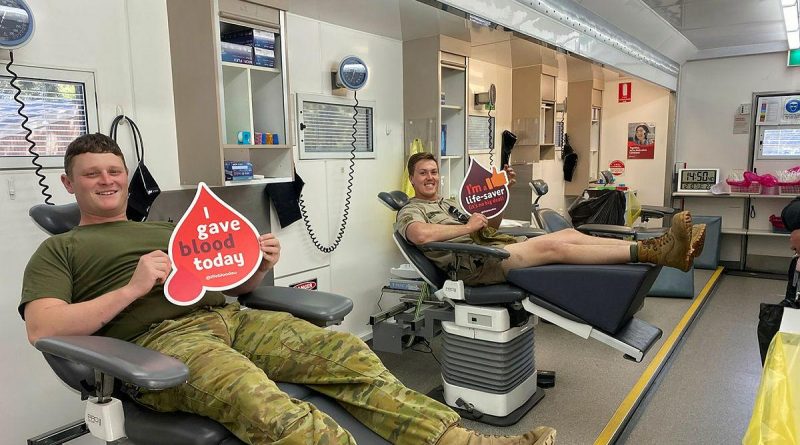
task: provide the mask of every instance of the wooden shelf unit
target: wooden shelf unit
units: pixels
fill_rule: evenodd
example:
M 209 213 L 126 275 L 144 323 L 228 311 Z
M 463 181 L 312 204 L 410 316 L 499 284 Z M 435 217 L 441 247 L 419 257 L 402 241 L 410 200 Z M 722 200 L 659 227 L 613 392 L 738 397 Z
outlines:
M 224 160 L 250 161 L 253 165 L 254 173 L 276 181 L 293 178 L 292 142 L 288 122 L 288 77 L 285 69 L 286 45 L 284 39 L 285 10 L 287 2 L 278 0 L 260 0 L 256 3 L 239 0 L 166 0 L 167 7 L 171 54 L 180 180 L 182 185 L 193 185 L 204 182 L 210 186 L 230 185 L 225 181 Z M 221 61 L 220 35 L 227 30 L 256 29 L 275 33 L 275 68 Z M 268 132 L 279 135 L 279 145 L 237 145 L 239 131 L 250 131 L 252 141 L 256 132 Z

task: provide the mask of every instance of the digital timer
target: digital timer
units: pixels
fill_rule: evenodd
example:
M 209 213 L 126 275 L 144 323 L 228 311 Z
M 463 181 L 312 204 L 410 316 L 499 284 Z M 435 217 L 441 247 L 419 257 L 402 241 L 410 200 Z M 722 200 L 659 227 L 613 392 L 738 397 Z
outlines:
M 709 192 L 711 188 L 718 182 L 719 176 L 719 169 L 697 168 L 687 168 L 678 170 L 678 183 L 677 192 Z

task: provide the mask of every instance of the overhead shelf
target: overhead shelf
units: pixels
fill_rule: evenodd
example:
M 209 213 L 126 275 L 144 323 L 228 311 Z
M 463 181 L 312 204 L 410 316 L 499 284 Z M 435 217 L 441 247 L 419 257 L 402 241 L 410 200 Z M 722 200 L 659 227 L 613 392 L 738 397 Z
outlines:
M 261 66 L 248 64 L 244 64 L 224 61 L 220 63 L 223 66 L 238 68 L 250 70 L 260 71 L 274 73 L 280 73 L 280 70 L 276 68 L 265 67 Z

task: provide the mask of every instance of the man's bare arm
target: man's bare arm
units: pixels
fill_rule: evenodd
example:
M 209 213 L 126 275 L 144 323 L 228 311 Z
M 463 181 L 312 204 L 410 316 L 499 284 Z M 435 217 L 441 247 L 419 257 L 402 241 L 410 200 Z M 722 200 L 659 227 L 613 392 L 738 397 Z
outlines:
M 472 215 L 467 223 L 462 225 L 455 225 L 435 224 L 416 221 L 407 226 L 405 235 L 407 240 L 412 243 L 418 245 L 433 242 L 450 240 L 456 237 L 473 233 L 487 226 L 488 222 L 487 218 L 481 214 L 477 213 Z
M 171 269 L 169 257 L 163 251 L 154 251 L 141 257 L 136 269 L 129 282 L 124 286 L 88 301 L 71 304 L 57 298 L 44 297 L 27 303 L 24 310 L 28 338 L 32 345 L 40 338 L 57 335 L 91 335 L 107 323 L 134 301 L 150 292 L 153 286 L 165 281 Z

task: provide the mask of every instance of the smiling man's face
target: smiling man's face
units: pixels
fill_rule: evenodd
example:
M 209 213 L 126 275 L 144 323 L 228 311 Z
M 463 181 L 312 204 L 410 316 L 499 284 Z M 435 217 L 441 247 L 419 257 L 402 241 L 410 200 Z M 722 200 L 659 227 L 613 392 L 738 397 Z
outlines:
M 113 153 L 84 153 L 74 157 L 70 175 L 62 175 L 61 180 L 68 192 L 75 195 L 81 212 L 81 225 L 122 220 L 127 220 L 126 214 L 128 193 L 128 176 L 127 169 L 122 159 Z
M 435 160 L 427 159 L 416 163 L 414 167 L 414 173 L 410 176 L 410 180 L 415 191 L 415 197 L 428 200 L 434 200 L 438 198 L 439 181 L 440 181 L 438 164 Z

